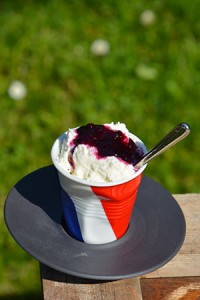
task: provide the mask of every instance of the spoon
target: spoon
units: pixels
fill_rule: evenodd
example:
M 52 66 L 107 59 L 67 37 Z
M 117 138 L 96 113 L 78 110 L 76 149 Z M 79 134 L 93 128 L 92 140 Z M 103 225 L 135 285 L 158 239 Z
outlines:
M 188 124 L 184 123 L 180 123 L 167 134 L 157 145 L 145 154 L 142 158 L 134 167 L 136 170 L 140 169 L 143 165 L 147 163 L 155 157 L 157 156 L 171 147 L 187 136 L 190 132 L 190 128 Z

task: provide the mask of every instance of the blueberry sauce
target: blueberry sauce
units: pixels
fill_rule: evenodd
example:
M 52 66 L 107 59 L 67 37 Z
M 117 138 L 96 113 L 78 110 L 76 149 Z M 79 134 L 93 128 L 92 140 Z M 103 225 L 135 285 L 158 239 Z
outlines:
M 105 158 L 109 156 L 114 156 L 121 160 L 122 160 L 126 163 L 134 165 L 140 160 L 143 155 L 143 151 L 134 143 L 132 139 L 128 138 L 122 131 L 118 130 L 112 130 L 109 126 L 101 125 L 97 125 L 91 123 L 80 127 L 76 130 L 76 135 L 72 142 L 73 147 L 72 152 L 73 153 L 75 149 L 79 144 L 83 144 L 91 147 L 95 147 L 97 151 L 96 155 L 98 159 Z

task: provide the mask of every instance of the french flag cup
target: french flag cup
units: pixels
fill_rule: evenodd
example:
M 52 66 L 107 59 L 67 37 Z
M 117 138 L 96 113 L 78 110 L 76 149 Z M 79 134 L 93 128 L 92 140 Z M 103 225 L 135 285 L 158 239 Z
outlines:
M 127 231 L 137 195 L 138 190 L 142 177 L 142 173 L 146 166 L 144 166 L 135 173 L 132 177 L 125 180 L 110 182 L 91 182 L 76 177 L 72 175 L 59 164 L 58 157 L 60 150 L 60 137 L 55 141 L 51 152 L 52 160 L 58 172 L 59 181 L 61 186 L 61 199 L 66 230 L 70 236 L 85 243 L 94 244 L 105 244 L 120 239 Z M 145 152 L 147 151 L 143 143 L 138 138 Z

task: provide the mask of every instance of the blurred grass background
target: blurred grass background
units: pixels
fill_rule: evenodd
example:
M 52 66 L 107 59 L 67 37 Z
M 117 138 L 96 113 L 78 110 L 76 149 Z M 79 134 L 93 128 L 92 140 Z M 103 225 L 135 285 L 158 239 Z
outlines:
M 150 163 L 145 173 L 158 181 L 172 193 L 191 193 L 200 192 L 199 181 L 200 115 L 199 111 L 200 81 L 200 34 L 199 1 L 151 0 L 130 1 L 71 0 L 65 1 L 47 0 L 32 0 L 25 2 L 21 0 L 1 0 L 0 5 L 0 153 L 0 205 L 2 213 L 0 219 L 0 299 L 39 299 L 40 291 L 39 269 L 38 263 L 21 249 L 10 236 L 4 224 L 3 213 L 4 202 L 9 191 L 16 182 L 28 173 L 51 163 L 50 150 L 54 139 L 68 128 L 92 122 L 101 124 L 105 122 L 118 121 L 126 123 L 127 127 L 144 141 L 147 148 L 151 148 L 158 140 L 178 123 L 185 121 L 191 125 L 191 134 L 183 141 Z M 17 101 L 8 91 L 14 80 L 18 80 L 26 87 L 27 95 Z M 102 38 L 109 47 L 108 52 L 101 56 L 91 48 L 92 42 Z

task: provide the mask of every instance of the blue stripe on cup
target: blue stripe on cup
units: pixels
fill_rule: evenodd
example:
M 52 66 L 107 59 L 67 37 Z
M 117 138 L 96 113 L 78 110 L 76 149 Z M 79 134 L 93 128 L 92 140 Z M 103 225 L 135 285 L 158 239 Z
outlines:
M 77 216 L 76 210 L 73 202 L 67 193 L 61 188 L 61 198 L 63 210 L 64 215 L 68 233 L 73 237 L 78 240 L 84 242 L 81 232 L 80 227 Z

